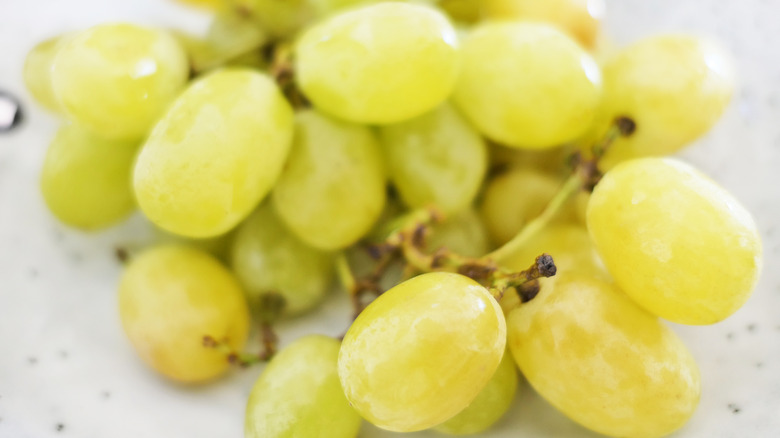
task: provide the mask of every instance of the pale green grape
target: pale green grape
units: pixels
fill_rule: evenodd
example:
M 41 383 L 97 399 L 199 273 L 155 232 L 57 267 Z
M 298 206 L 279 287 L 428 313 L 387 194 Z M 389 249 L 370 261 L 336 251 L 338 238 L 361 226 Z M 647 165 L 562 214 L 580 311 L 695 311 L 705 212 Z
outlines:
M 492 239 L 500 245 L 510 240 L 522 229 L 525 224 L 538 216 L 544 209 L 560 188 L 562 182 L 554 177 L 533 169 L 516 168 L 495 177 L 488 183 L 480 209 L 482 217 Z M 560 214 L 560 220 L 567 220 L 571 218 L 571 213 L 567 211 Z
M 192 383 L 213 379 L 226 371 L 229 365 L 224 353 L 203 346 L 203 336 L 209 336 L 218 341 L 226 341 L 232 348 L 241 350 L 249 332 L 249 313 L 240 286 L 232 274 L 210 255 L 190 247 L 170 245 L 154 247 L 133 258 L 122 276 L 119 291 L 119 310 L 124 330 L 137 352 L 148 365 L 167 377 L 178 381 Z
M 546 24 L 518 22 L 492 22 L 479 25 L 469 34 L 462 46 L 463 65 L 454 96 L 455 101 L 463 112 L 483 134 L 494 140 L 513 147 L 539 149 L 554 147 L 575 139 L 587 130 L 596 114 L 601 92 L 601 79 L 597 64 L 578 44 L 556 29 Z
M 224 7 L 225 0 L 175 0 L 181 3 L 203 8 L 213 11 L 218 11 Z
M 253 387 L 247 404 L 245 424 L 245 438 L 354 438 L 358 434 L 361 418 L 347 402 L 338 378 L 337 365 L 340 343 L 335 339 L 318 335 L 309 335 L 298 340 L 286 347 L 273 358 Z
M 243 15 L 249 17 L 256 22 L 273 37 L 282 38 L 291 37 L 316 17 L 317 11 L 311 0 L 226 0 L 229 5 Z
M 536 257 L 544 253 L 548 253 L 553 257 L 558 272 L 577 271 L 585 271 L 592 275 L 599 275 L 606 278 L 606 274 L 587 230 L 581 225 L 560 223 L 549 225 L 530 239 L 516 252 L 502 259 L 501 265 L 511 270 L 520 271 L 527 269 L 533 264 Z
M 222 69 L 194 82 L 175 102 L 156 126 L 139 154 L 134 173 L 134 188 L 140 207 L 150 220 L 163 229 L 190 237 L 210 237 L 225 233 L 248 215 L 268 193 L 280 174 L 290 147 L 293 130 L 293 111 L 272 80 L 266 76 L 248 69 Z
M 59 36 L 43 41 L 32 48 L 25 59 L 23 74 L 24 81 L 28 90 L 38 103 L 49 110 L 57 112 L 62 112 L 62 108 L 54 92 L 52 84 L 51 74 L 54 58 L 60 49 L 67 41 L 68 36 Z
M 474 23 L 480 20 L 482 16 L 482 0 L 437 0 L 437 6 L 447 13 L 453 20 L 464 23 Z
M 584 275 L 563 272 L 544 281 L 540 293 L 508 316 L 509 347 L 524 376 L 539 394 L 571 419 L 590 429 L 607 436 L 649 438 L 665 436 L 683 426 L 694 412 L 700 397 L 700 377 L 695 361 L 680 339 L 658 319 L 641 309 L 612 284 Z
M 55 56 L 51 72 L 53 89 L 67 116 L 103 137 L 115 139 L 143 139 L 154 123 L 185 86 L 189 71 L 185 52 L 172 37 L 163 32 L 129 24 L 107 24 L 97 26 L 69 38 Z
M 231 253 L 232 266 L 236 275 L 243 285 L 249 297 L 257 299 L 263 293 L 277 293 L 285 299 L 284 313 L 290 315 L 298 314 L 311 308 L 320 302 L 330 286 L 333 272 L 332 255 L 309 247 L 292 234 L 276 216 L 270 203 L 263 203 L 241 226 L 234 237 Z
M 330 118 L 315 111 L 304 111 L 296 114 L 295 135 L 293 147 L 283 173 L 274 189 L 272 198 L 277 212 L 289 228 L 304 242 L 319 249 L 332 250 L 346 247 L 354 243 L 370 230 L 381 213 L 386 200 L 384 171 L 379 143 L 369 128 Z
M 485 288 L 467 277 L 456 274 L 439 272 L 420 275 L 393 287 L 368 306 L 358 317 L 345 335 L 339 357 L 339 376 L 347 398 L 353 407 L 367 420 L 381 428 L 401 432 L 415 431 L 435 426 L 451 418 L 470 404 L 492 377 L 502 357 L 506 340 L 505 321 L 499 306 Z
M 458 45 L 455 31 L 443 15 L 431 8 L 400 2 L 388 2 L 368 6 L 336 15 L 309 29 L 300 38 L 296 47 L 296 71 L 299 86 L 316 107 L 325 112 L 352 122 L 383 124 L 399 122 L 422 114 L 433 109 L 444 101 L 452 91 L 458 72 Z
M 487 229 L 479 215 L 474 209 L 469 208 L 447 218 L 444 222 L 436 224 L 432 227 L 427 246 L 431 252 L 443 247 L 457 254 L 468 257 L 481 257 L 489 252 L 491 245 Z
M 48 149 L 41 173 L 40 183 L 44 200 L 52 213 L 65 224 L 87 230 L 96 230 L 115 224 L 132 213 L 136 207 L 131 185 L 130 174 L 138 146 L 137 141 L 113 141 L 100 138 L 84 128 L 74 124 L 66 124 L 59 129 Z
M 411 208 L 436 207 L 446 214 L 458 212 L 469 206 L 479 190 L 487 168 L 487 150 L 484 142 L 477 132 L 448 103 L 431 112 L 407 121 L 382 127 L 380 131 L 380 138 L 390 177 L 404 202 Z
M 595 188 L 587 209 L 588 229 L 607 268 L 619 286 L 633 299 L 650 312 L 674 322 L 688 324 L 710 324 L 723 320 L 742 306 L 749 297 L 757 281 L 761 264 L 761 242 L 752 216 L 727 191 L 689 165 L 674 159 L 646 158 L 626 161 L 608 172 Z
M 579 41 L 583 46 L 591 48 L 595 45 L 599 32 L 600 22 L 604 15 L 605 5 L 603 0 L 482 0 L 484 15 L 490 19 L 502 19 L 525 20 L 547 22 L 555 25 L 563 30 Z
M 562 147 L 538 150 L 529 150 L 506 147 L 493 143 L 489 144 L 490 166 L 495 169 L 512 168 L 529 168 L 555 175 L 561 175 L 570 173 L 570 168 L 567 164 L 572 151 L 570 147 Z
M 602 163 L 607 169 L 622 160 L 635 157 L 667 155 L 677 151 L 704 134 L 715 124 L 730 101 L 734 88 L 734 73 L 730 57 L 712 42 L 694 36 L 680 35 L 662 35 L 643 39 L 624 49 L 608 60 L 603 67 L 604 81 L 604 97 L 599 121 L 592 135 L 599 137 L 616 116 L 628 116 L 636 122 L 636 130 L 630 137 L 618 139 L 609 150 Z
M 434 428 L 438 431 L 454 435 L 476 434 L 486 430 L 502 417 L 510 407 L 515 395 L 518 384 L 517 368 L 510 353 L 506 352 L 492 378 L 469 406 L 454 417 Z

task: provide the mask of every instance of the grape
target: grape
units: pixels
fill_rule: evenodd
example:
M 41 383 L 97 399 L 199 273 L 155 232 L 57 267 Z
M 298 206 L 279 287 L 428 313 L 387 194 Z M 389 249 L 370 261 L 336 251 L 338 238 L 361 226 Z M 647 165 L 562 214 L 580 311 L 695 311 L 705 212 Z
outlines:
M 339 382 L 337 371 L 339 344 L 338 340 L 318 335 L 310 335 L 299 339 L 284 349 L 272 359 L 254 386 L 247 405 L 245 427 L 245 438 L 288 438 L 301 437 L 336 438 L 353 438 L 357 436 L 362 419 L 348 403 Z
M 544 24 L 516 22 L 492 22 L 476 26 L 464 43 L 462 48 L 463 66 L 454 94 L 456 104 L 481 132 L 493 140 L 515 147 L 537 149 L 554 147 L 574 139 L 583 134 L 594 118 L 600 98 L 600 72 L 594 60 L 571 39 L 553 27 Z
M 543 253 L 547 253 L 553 256 L 558 273 L 575 270 L 587 272 L 591 274 L 606 277 L 603 266 L 597 254 L 588 232 L 584 227 L 572 224 L 560 223 L 549 225 L 531 238 L 517 251 L 501 260 L 501 265 L 511 270 L 520 271 L 527 269 L 534 262 L 535 258 Z
M 561 186 L 561 182 L 549 175 L 533 169 L 517 168 L 497 176 L 488 183 L 481 206 L 481 214 L 490 235 L 496 243 L 503 244 L 510 240 L 522 229 L 525 224 L 539 215 L 555 195 Z M 560 215 L 562 220 L 567 220 L 572 216 L 568 211 Z
M 178 2 L 189 5 L 202 8 L 209 10 L 216 11 L 220 10 L 223 6 L 224 0 L 177 0 Z
M 346 247 L 354 243 L 369 231 L 379 216 L 385 204 L 385 177 L 380 147 L 373 133 L 369 128 L 329 118 L 315 111 L 304 111 L 296 114 L 295 139 L 290 156 L 283 173 L 274 189 L 272 198 L 277 212 L 289 229 L 310 246 L 325 250 L 333 250 Z
M 234 238 L 231 252 L 233 269 L 250 297 L 257 299 L 262 294 L 272 292 L 281 295 L 285 300 L 284 312 L 289 315 L 298 314 L 311 308 L 320 302 L 330 286 L 333 272 L 333 266 L 330 254 L 311 248 L 303 243 L 296 237 L 280 222 L 269 203 L 264 203 L 240 227 Z
M 397 2 L 389 2 L 368 6 L 336 15 L 309 29 L 300 37 L 296 49 L 296 72 L 299 86 L 317 108 L 332 115 L 354 122 L 380 124 L 396 123 L 422 114 L 433 109 L 444 101 L 452 91 L 458 72 L 457 38 L 454 30 L 445 17 L 433 9 L 422 6 Z
M 456 435 L 476 434 L 485 431 L 503 416 L 509 408 L 514 398 L 518 384 L 517 370 L 511 355 L 507 352 L 503 357 L 498 368 L 491 379 L 469 406 L 454 417 L 435 427 L 435 430 L 449 434 Z
M 751 215 L 725 190 L 689 165 L 673 159 L 645 158 L 624 162 L 608 172 L 596 187 L 587 208 L 587 226 L 607 268 L 617 283 L 631 298 L 652 313 L 674 322 L 688 324 L 711 324 L 725 319 L 745 303 L 757 281 L 761 263 L 761 241 Z
M 184 87 L 189 71 L 185 53 L 172 37 L 162 32 L 130 24 L 108 24 L 95 27 L 69 38 L 55 56 L 51 72 L 53 89 L 67 116 L 103 137 L 114 139 L 140 139 L 146 136 L 153 124 Z
M 568 417 L 586 427 L 604 435 L 618 437 L 662 437 L 678 429 L 691 417 L 698 403 L 700 394 L 700 377 L 695 361 L 680 339 L 660 321 L 637 306 L 612 284 L 585 275 L 562 272 L 552 278 L 544 279 L 539 295 L 508 315 L 509 347 L 522 373 L 537 392 Z
M 483 6 L 486 17 L 490 19 L 516 19 L 540 21 L 548 22 L 557 26 L 579 41 L 584 46 L 590 48 L 594 46 L 599 32 L 600 22 L 603 17 L 605 8 L 604 0 L 485 0 Z
M 457 254 L 468 257 L 480 257 L 488 253 L 490 246 L 490 241 L 487 230 L 476 210 L 469 208 L 455 215 L 448 218 L 442 223 L 436 224 L 432 227 L 431 233 L 428 239 L 427 246 L 431 251 L 444 247 Z
M 717 45 L 698 37 L 679 35 L 663 35 L 643 39 L 624 49 L 608 60 L 604 66 L 604 99 L 601 110 L 600 121 L 596 123 L 595 136 L 599 138 L 616 116 L 628 116 L 636 122 L 636 130 L 631 137 L 618 139 L 607 153 L 602 163 L 605 168 L 610 168 L 620 161 L 634 157 L 667 155 L 675 152 L 707 132 L 719 118 L 728 104 L 734 89 L 734 75 L 729 57 Z
M 505 147 L 494 143 L 489 144 L 490 166 L 495 169 L 514 168 L 520 167 L 532 169 L 550 174 L 561 175 L 569 173 L 568 159 L 571 155 L 571 148 L 565 147 L 553 148 L 538 150 L 528 150 Z
M 487 150 L 484 142 L 476 131 L 449 105 L 445 104 L 433 111 L 411 120 L 382 127 L 380 131 L 380 138 L 390 177 L 404 202 L 411 208 L 435 206 L 445 213 L 454 213 L 462 210 L 470 205 L 478 192 L 487 168 Z
M 30 93 L 40 105 L 51 111 L 62 112 L 61 105 L 57 99 L 52 86 L 51 72 L 54 58 L 60 49 L 68 40 L 68 36 L 59 36 L 44 41 L 36 45 L 28 54 L 25 60 L 23 74 L 25 84 Z
M 192 383 L 213 379 L 227 370 L 228 364 L 224 354 L 202 346 L 204 336 L 210 336 L 219 341 L 225 340 L 233 349 L 241 349 L 248 335 L 249 314 L 240 286 L 231 273 L 214 258 L 203 252 L 184 246 L 156 246 L 133 258 L 121 278 L 119 294 L 119 311 L 125 332 L 141 358 L 154 369 L 167 377 L 178 381 Z
M 457 274 L 438 272 L 420 275 L 395 286 L 369 305 L 358 317 L 345 335 L 339 357 L 339 376 L 348 401 L 364 418 L 381 428 L 401 432 L 421 430 L 444 422 L 468 406 L 490 379 L 498 366 L 504 351 L 506 337 L 504 317 L 498 305 L 486 289 L 467 277 Z
M 481 18 L 482 12 L 482 0 L 439 0 L 436 5 L 447 13 L 453 20 L 464 23 L 472 23 L 476 22 Z
M 89 131 L 75 124 L 66 124 L 59 129 L 47 151 L 42 170 L 40 183 L 43 197 L 50 210 L 59 220 L 68 225 L 87 230 L 95 230 L 110 226 L 130 215 L 136 207 L 130 181 L 130 173 L 139 142 L 131 141 L 117 141 L 107 140 L 97 137 Z
M 279 38 L 291 37 L 308 23 L 315 18 L 316 11 L 312 4 L 311 0 L 227 0 L 232 8 L 239 11 L 242 15 L 250 17 L 272 36 Z
M 223 69 L 194 82 L 176 101 L 157 125 L 139 154 L 134 174 L 134 186 L 140 207 L 150 220 L 163 229 L 189 237 L 212 237 L 226 232 L 247 216 L 267 194 L 278 177 L 289 151 L 293 129 L 293 111 L 272 80 L 265 75 L 246 69 Z

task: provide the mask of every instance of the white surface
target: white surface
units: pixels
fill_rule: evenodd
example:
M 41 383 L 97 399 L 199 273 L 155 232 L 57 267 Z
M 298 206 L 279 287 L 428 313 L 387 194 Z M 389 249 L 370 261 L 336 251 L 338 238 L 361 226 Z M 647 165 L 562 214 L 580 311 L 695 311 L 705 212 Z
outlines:
M 33 105 L 22 84 L 21 69 L 25 54 L 36 42 L 50 36 L 105 21 L 130 21 L 150 25 L 199 29 L 205 18 L 162 0 L 31 0 L 21 1 L 3 0 L 0 12 L 0 88 L 15 93 L 25 105 L 26 124 L 12 134 L 0 135 L 0 438 L 242 437 L 244 400 L 261 367 L 237 373 L 212 385 L 188 389 L 161 380 L 140 363 L 121 332 L 116 310 L 115 289 L 120 267 L 113 255 L 114 246 L 147 239 L 148 232 L 138 218 L 101 235 L 84 235 L 59 226 L 47 212 L 38 191 L 38 174 L 45 149 L 58 121 Z M 712 133 L 683 155 L 733 192 L 755 216 L 764 239 L 765 269 L 756 292 L 746 306 L 725 322 L 710 327 L 674 327 L 692 349 L 701 367 L 704 389 L 698 413 L 676 437 L 780 437 L 780 184 L 780 58 L 778 54 L 780 3 L 757 0 L 726 2 L 719 0 L 608 0 L 607 30 L 621 44 L 661 30 L 696 31 L 717 37 L 737 58 L 742 87 L 725 117 Z M 525 386 L 512 411 L 486 437 L 582 437 L 591 435 L 555 412 Z M 284 343 L 310 332 L 342 334 L 349 317 L 345 302 L 334 297 L 317 315 L 287 323 L 279 329 Z M 395 435 L 364 426 L 361 437 L 390 437 Z M 440 436 L 423 432 L 413 437 Z

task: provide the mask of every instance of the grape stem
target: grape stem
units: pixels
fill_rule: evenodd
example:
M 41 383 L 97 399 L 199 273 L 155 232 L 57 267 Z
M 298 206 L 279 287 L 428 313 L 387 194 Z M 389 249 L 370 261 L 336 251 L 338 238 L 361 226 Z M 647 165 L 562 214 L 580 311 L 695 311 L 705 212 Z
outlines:
M 371 246 L 367 249 L 374 259 L 378 260 L 371 272 L 363 278 L 357 279 L 350 267 L 346 254 L 342 253 L 336 258 L 336 267 L 337 275 L 340 281 L 349 294 L 353 310 L 353 319 L 357 317 L 367 305 L 365 298 L 367 295 L 377 297 L 383 293 L 384 291 L 380 285 L 380 281 L 389 265 L 398 258 L 398 252 L 387 248 L 382 248 L 375 246 Z

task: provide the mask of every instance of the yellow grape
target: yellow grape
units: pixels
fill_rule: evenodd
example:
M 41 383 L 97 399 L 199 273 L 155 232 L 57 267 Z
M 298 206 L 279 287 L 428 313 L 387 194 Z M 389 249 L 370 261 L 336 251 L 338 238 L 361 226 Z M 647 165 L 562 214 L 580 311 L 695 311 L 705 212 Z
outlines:
M 694 412 L 700 397 L 700 377 L 695 361 L 680 339 L 659 320 L 640 308 L 612 284 L 586 275 L 563 272 L 543 282 L 541 291 L 534 299 L 508 314 L 509 347 L 522 373 L 541 396 L 574 421 L 601 434 L 616 437 L 654 438 L 668 435 L 685 424 Z
M 356 438 L 362 419 L 347 402 L 339 381 L 337 367 L 340 343 L 335 339 L 319 335 L 310 335 L 299 339 L 283 349 L 269 363 L 253 387 L 247 404 L 245 424 L 245 438 L 303 438 L 307 437 L 328 438 Z
M 213 379 L 226 371 L 229 365 L 224 353 L 203 346 L 204 335 L 219 341 L 226 341 L 233 349 L 241 350 L 248 335 L 249 327 L 249 313 L 240 286 L 232 274 L 210 255 L 190 247 L 170 245 L 154 247 L 133 258 L 121 278 L 119 294 L 119 310 L 124 330 L 137 352 L 148 365 L 167 377 L 181 382 L 194 383 Z
M 272 36 L 278 38 L 287 38 L 293 36 L 316 17 L 316 11 L 311 0 L 225 0 L 234 10 L 238 10 L 243 16 L 248 16 L 258 24 L 261 28 Z
M 49 110 L 57 112 L 62 112 L 62 108 L 53 90 L 51 75 L 54 57 L 67 40 L 68 36 L 59 36 L 43 41 L 32 48 L 25 59 L 23 74 L 23 79 L 28 90 L 38 103 Z
M 482 0 L 438 0 L 436 5 L 445 12 L 447 13 L 450 18 L 458 22 L 465 23 L 476 23 L 482 16 Z
M 731 59 L 721 48 L 706 39 L 685 35 L 661 35 L 643 39 L 625 48 L 605 62 L 603 69 L 604 81 L 604 99 L 595 131 L 595 138 L 600 136 L 616 116 L 628 116 L 636 122 L 636 130 L 630 137 L 618 139 L 609 150 L 602 164 L 606 169 L 625 159 L 644 156 L 658 156 L 674 153 L 707 132 L 717 121 L 730 101 L 734 88 L 734 74 Z
M 163 229 L 189 237 L 210 237 L 225 233 L 248 215 L 266 195 L 278 178 L 290 147 L 293 130 L 293 111 L 273 81 L 263 74 L 247 69 L 220 69 L 196 81 L 179 97 L 156 126 L 139 154 L 134 173 L 134 188 L 140 207 L 150 220 Z
M 96 230 L 112 225 L 128 216 L 135 210 L 136 206 L 131 186 L 130 174 L 138 146 L 138 141 L 112 141 L 95 136 L 92 132 L 74 124 L 66 124 L 59 129 L 48 149 L 41 173 L 40 183 L 44 200 L 52 213 L 65 224 L 87 230 Z
M 438 272 L 420 275 L 393 287 L 368 306 L 358 317 L 345 335 L 339 357 L 339 376 L 348 401 L 364 418 L 380 428 L 400 432 L 416 431 L 435 426 L 451 418 L 468 406 L 492 377 L 503 355 L 506 338 L 505 321 L 499 306 L 485 288 L 467 277 L 457 274 Z
M 607 268 L 619 286 L 637 303 L 652 313 L 674 322 L 686 324 L 710 324 L 723 320 L 742 306 L 749 297 L 757 281 L 761 264 L 761 243 L 756 226 L 750 214 L 724 189 L 691 166 L 675 159 L 645 158 L 624 162 L 608 172 L 593 192 L 586 212 L 588 229 Z
M 380 138 L 390 177 L 406 205 L 412 208 L 435 206 L 446 214 L 459 212 L 471 204 L 480 187 L 487 168 L 487 151 L 484 141 L 479 135 L 451 105 L 445 104 L 430 112 L 413 119 L 380 128 Z
M 175 0 L 180 3 L 185 4 L 192 6 L 203 8 L 213 11 L 218 11 L 224 7 L 226 0 Z
M 510 353 L 506 351 L 499 366 L 491 379 L 469 406 L 454 417 L 434 428 L 437 431 L 453 435 L 461 435 L 476 434 L 487 430 L 507 412 L 515 396 L 518 384 L 517 368 Z
M 285 299 L 284 313 L 288 315 L 298 314 L 310 309 L 320 302 L 330 286 L 333 274 L 332 254 L 311 248 L 302 242 L 286 228 L 277 217 L 270 203 L 263 203 L 239 228 L 233 240 L 231 252 L 232 266 L 237 277 L 243 285 L 249 297 L 256 299 L 264 293 L 277 293 Z
M 491 244 L 487 229 L 479 215 L 474 209 L 469 208 L 447 218 L 444 222 L 435 224 L 431 229 L 431 233 L 427 242 L 428 249 L 432 252 L 443 246 L 457 254 L 468 257 L 482 257 L 490 250 Z
M 579 41 L 579 43 L 588 48 L 592 48 L 595 44 L 599 33 L 600 23 L 604 15 L 605 5 L 603 0 L 484 0 L 483 10 L 488 19 L 516 19 L 548 22 L 557 26 Z
M 567 147 L 562 147 L 539 150 L 528 150 L 506 147 L 493 143 L 489 144 L 490 165 L 492 169 L 515 168 L 529 168 L 555 175 L 561 175 L 571 172 L 568 163 L 568 159 L 571 154 L 571 148 Z
M 554 177 L 534 169 L 516 168 L 495 177 L 487 184 L 480 210 L 482 218 L 492 239 L 498 244 L 502 244 L 512 239 L 523 227 L 526 223 L 535 218 L 541 213 L 560 188 L 562 182 Z M 570 216 L 569 212 L 561 213 L 561 219 L 568 220 Z
M 601 80 L 598 65 L 578 44 L 556 29 L 546 24 L 519 22 L 488 22 L 476 26 L 463 43 L 462 52 L 463 64 L 454 95 L 455 102 L 478 130 L 491 139 L 512 147 L 538 149 L 555 147 L 581 136 L 590 126 L 596 113 L 601 93 Z
M 163 32 L 130 24 L 105 24 L 91 28 L 68 39 L 55 55 L 51 73 L 53 89 L 67 117 L 94 131 L 98 135 L 113 139 L 130 139 L 139 140 L 146 136 L 151 127 L 185 86 L 189 72 L 186 55 L 175 39 Z
M 501 260 L 501 265 L 515 271 L 521 271 L 527 269 L 533 264 L 536 257 L 544 253 L 550 254 L 553 258 L 558 272 L 577 271 L 584 271 L 594 275 L 606 276 L 603 265 L 598 256 L 588 232 L 583 226 L 567 223 L 555 223 L 547 226 L 531 238 L 517 251 Z
M 385 2 L 338 14 L 307 30 L 299 39 L 296 48 L 296 71 L 299 86 L 318 109 L 351 122 L 378 124 L 396 123 L 422 114 L 433 109 L 444 101 L 452 91 L 458 72 L 458 44 L 455 31 L 444 16 L 432 8 L 400 2 Z
M 272 197 L 275 209 L 285 224 L 304 242 L 313 247 L 325 250 L 333 250 L 348 247 L 369 232 L 381 213 L 386 201 L 385 176 L 380 147 L 374 134 L 370 128 L 334 119 L 313 111 L 297 112 L 295 122 L 295 140 L 285 169 L 274 188 Z

